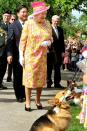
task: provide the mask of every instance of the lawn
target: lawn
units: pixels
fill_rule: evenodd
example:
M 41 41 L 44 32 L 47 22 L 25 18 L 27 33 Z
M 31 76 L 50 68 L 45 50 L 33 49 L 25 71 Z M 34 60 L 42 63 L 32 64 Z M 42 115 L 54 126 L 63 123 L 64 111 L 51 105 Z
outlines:
M 82 123 L 81 125 L 78 119 L 76 119 L 76 117 L 79 113 L 81 109 L 77 106 L 73 105 L 71 106 L 72 118 L 71 123 L 69 128 L 68 131 L 87 131 L 87 129 L 84 129 Z

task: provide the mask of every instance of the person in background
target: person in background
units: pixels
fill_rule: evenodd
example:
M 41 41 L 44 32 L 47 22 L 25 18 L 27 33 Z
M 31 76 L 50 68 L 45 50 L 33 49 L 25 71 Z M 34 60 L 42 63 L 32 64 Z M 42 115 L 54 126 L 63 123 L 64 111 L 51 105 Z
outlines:
M 70 55 L 68 49 L 66 49 L 64 54 L 64 58 L 63 62 L 64 66 L 64 70 L 67 71 L 69 69 L 70 59 Z
M 6 72 L 6 68 L 7 68 L 7 52 L 6 52 L 6 49 L 7 49 L 7 42 L 3 42 L 3 45 L 2 46 L 0 46 L 0 89 L 7 89 L 7 87 L 4 86 L 2 83 L 3 82 L 3 78 Z M 0 28 L 3 29 L 6 32 L 7 35 L 7 32 L 8 32 L 9 21 L 11 16 L 11 11 L 6 11 L 6 12 L 5 11 L 2 17 L 3 17 L 3 20 L 0 22 Z M 5 38 L 4 41 L 6 41 Z M 2 44 L 0 43 L 0 45 Z M 5 37 L 6 38 L 6 37 Z M 1 41 L 0 41 L 1 42 Z
M 12 14 L 11 13 L 10 24 L 12 24 L 16 19 L 16 15 Z
M 46 64 L 47 56 L 47 47 L 51 45 L 52 37 L 52 31 L 51 27 L 50 22 L 46 20 L 46 17 L 47 11 L 49 8 L 49 6 L 46 6 L 45 2 L 40 2 L 40 1 L 38 2 L 32 2 L 33 12 L 33 19 L 28 19 L 28 20 L 25 24 L 23 29 L 21 38 L 19 46 L 20 54 L 21 58 L 20 62 L 23 66 L 23 84 L 25 87 L 26 102 L 25 106 L 25 110 L 27 111 L 31 111 L 31 93 L 32 89 L 35 89 L 36 91 L 36 98 L 35 102 L 37 107 L 37 109 L 42 109 L 42 106 L 40 98 L 41 97 L 42 89 L 45 85 L 46 83 L 47 69 L 46 71 L 47 63 Z
M 71 57 L 71 70 L 74 71 L 76 70 L 76 64 L 78 57 L 77 59 L 77 55 L 76 48 L 72 48 Z
M 20 5 L 17 9 L 17 15 L 18 19 L 16 21 L 9 25 L 8 33 L 7 46 L 7 58 L 8 64 L 11 64 L 12 62 L 13 66 L 13 85 L 17 101 L 19 102 L 23 102 L 25 98 L 25 93 L 24 86 L 22 86 L 22 69 L 23 71 L 22 67 L 19 62 L 19 44 L 22 30 L 24 23 L 27 19 L 28 15 L 28 8 L 24 5 Z
M 53 82 L 52 81 L 52 71 L 54 67 L 54 87 L 57 88 L 61 88 L 62 90 L 63 86 L 60 85 L 61 79 L 61 74 L 60 70 L 62 62 L 62 61 L 64 54 L 65 50 L 64 37 L 63 30 L 60 26 L 60 17 L 56 15 L 55 14 L 52 18 L 52 30 L 53 42 L 51 48 L 49 48 L 49 51 L 47 55 L 47 88 L 50 88 Z
M 10 64 L 8 64 L 8 68 L 7 72 L 8 70 L 7 75 L 7 82 L 11 82 L 12 80 L 11 76 L 12 78 L 12 63 Z M 13 14 L 11 14 L 10 23 L 11 24 L 16 20 L 16 16 Z

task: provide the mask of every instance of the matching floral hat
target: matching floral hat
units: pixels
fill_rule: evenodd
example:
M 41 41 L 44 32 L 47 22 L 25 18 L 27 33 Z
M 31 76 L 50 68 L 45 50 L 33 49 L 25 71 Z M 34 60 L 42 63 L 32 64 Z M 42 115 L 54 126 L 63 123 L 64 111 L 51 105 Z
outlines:
M 33 15 L 36 15 L 43 12 L 48 10 L 50 7 L 51 6 L 47 6 L 45 2 L 41 2 L 39 1 L 37 2 L 32 2 L 31 5 L 33 9 Z

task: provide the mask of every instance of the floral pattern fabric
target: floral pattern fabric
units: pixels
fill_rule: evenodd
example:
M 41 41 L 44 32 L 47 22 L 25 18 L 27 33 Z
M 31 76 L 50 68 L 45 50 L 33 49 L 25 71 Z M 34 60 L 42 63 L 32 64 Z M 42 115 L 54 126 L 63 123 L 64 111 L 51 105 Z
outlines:
M 83 124 L 84 124 L 84 128 L 87 129 L 87 86 L 84 90 L 84 96 L 83 101 L 82 110 L 80 114 L 80 123 Z
M 27 21 L 26 21 L 25 25 L 24 25 L 21 38 L 19 47 L 22 52 L 24 56 L 24 60 L 23 75 L 23 85 L 25 85 L 25 87 L 32 88 L 40 88 L 44 86 L 45 86 L 46 82 L 47 74 L 47 47 L 45 47 L 41 46 L 42 42 L 45 41 L 50 40 L 52 36 L 52 31 L 50 23 L 47 20 L 43 25 L 36 22 L 32 19 L 31 19 Z

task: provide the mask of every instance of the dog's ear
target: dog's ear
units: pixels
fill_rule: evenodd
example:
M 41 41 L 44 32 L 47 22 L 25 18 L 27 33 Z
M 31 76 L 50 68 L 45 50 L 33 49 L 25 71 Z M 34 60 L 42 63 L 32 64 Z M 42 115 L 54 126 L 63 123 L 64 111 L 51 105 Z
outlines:
M 56 94 L 55 99 L 59 99 L 64 95 L 65 95 L 66 90 L 62 90 L 64 91 L 60 91 Z
M 74 87 L 78 87 L 77 83 L 74 81 L 72 83 L 73 88 Z
M 70 105 L 66 103 L 63 102 L 63 104 L 62 102 L 60 107 L 63 109 L 69 109 L 70 107 Z
M 48 100 L 48 104 L 52 105 L 50 106 L 55 106 L 59 104 L 60 105 L 59 99 L 55 98 L 51 100 Z

